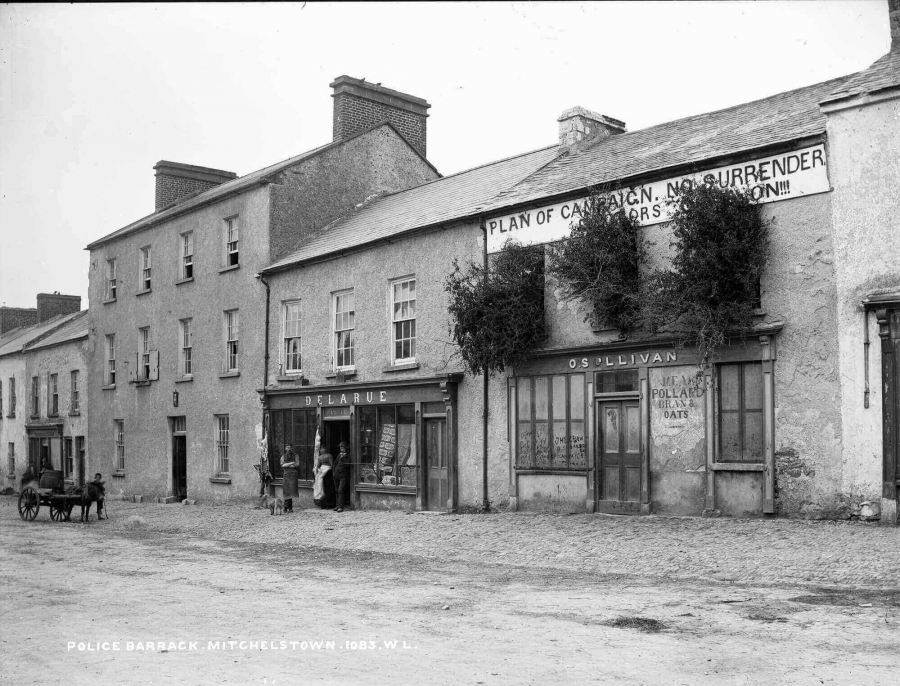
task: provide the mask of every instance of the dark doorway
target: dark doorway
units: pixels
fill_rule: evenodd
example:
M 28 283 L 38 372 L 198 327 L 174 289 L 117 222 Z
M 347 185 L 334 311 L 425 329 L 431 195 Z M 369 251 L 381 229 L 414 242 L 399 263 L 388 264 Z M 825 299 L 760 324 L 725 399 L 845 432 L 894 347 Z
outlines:
M 339 446 L 342 441 L 346 442 L 350 447 L 349 453 L 353 455 L 353 447 L 350 438 L 350 420 L 329 420 L 324 422 L 324 438 L 322 445 L 332 456 L 336 457 L 339 452 Z
M 598 402 L 597 420 L 598 428 L 597 434 L 600 483 L 598 512 L 629 514 L 640 512 L 641 481 L 640 416 L 638 400 Z
M 187 496 L 186 454 L 186 435 L 179 435 L 177 434 L 173 436 L 173 493 L 179 501 L 183 501 Z
M 85 483 L 85 440 L 83 436 L 77 436 L 75 440 L 76 450 L 76 461 L 77 483 L 77 487 L 84 487 Z
M 352 485 L 355 481 L 357 471 L 352 463 L 355 449 L 350 440 L 350 424 L 349 420 L 330 420 L 324 421 L 324 436 L 321 444 L 334 459 L 338 457 L 340 444 L 343 440 L 349 445 L 348 454 L 350 455 L 351 465 L 348 475 L 343 499 L 344 507 L 348 507 L 353 497 L 353 489 Z M 339 498 L 337 491 L 334 497 Z
M 900 500 L 900 309 L 885 308 L 876 310 L 876 317 L 881 338 L 883 405 L 883 484 L 882 497 L 891 500 Z
M 50 439 L 46 438 L 40 438 L 40 464 L 43 464 L 45 459 L 49 465 L 53 468 L 51 453 Z
M 35 477 L 37 477 L 39 471 L 41 447 L 41 442 L 39 438 L 33 437 L 29 438 L 28 462 Z
M 425 420 L 424 446 L 425 454 L 423 462 L 426 469 L 425 479 L 426 485 L 425 509 L 433 511 L 442 511 L 447 509 L 450 497 L 446 420 L 431 418 Z

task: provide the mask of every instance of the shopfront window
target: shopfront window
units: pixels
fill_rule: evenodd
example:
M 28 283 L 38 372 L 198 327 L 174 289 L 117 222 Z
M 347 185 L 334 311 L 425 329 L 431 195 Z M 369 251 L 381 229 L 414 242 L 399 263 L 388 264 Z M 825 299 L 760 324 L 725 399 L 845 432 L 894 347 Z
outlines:
M 358 408 L 360 433 L 359 439 L 360 453 L 360 482 L 373 485 L 394 486 L 416 486 L 418 479 L 418 461 L 416 442 L 415 405 L 382 406 L 378 407 L 362 406 Z
M 725 462 L 761 462 L 763 458 L 763 384 L 762 365 L 758 362 L 735 364 L 723 364 L 718 366 L 719 381 L 718 388 L 719 422 L 719 460 Z
M 513 395 L 516 412 L 516 429 L 515 434 L 517 467 L 525 469 L 581 470 L 586 468 L 587 463 L 585 421 L 586 416 L 584 374 L 519 377 Z
M 275 410 L 270 413 L 271 429 L 273 439 L 272 450 L 270 454 L 270 469 L 275 478 L 282 478 L 281 459 L 286 444 L 291 445 L 294 453 L 299 459 L 298 478 L 302 480 L 313 480 L 314 448 L 316 429 L 316 409 L 289 410 Z

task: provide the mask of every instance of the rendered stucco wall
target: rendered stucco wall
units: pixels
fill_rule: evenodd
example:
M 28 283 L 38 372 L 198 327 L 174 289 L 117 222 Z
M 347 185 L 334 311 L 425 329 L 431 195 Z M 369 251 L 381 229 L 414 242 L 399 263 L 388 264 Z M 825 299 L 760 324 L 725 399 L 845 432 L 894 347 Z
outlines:
M 442 284 L 452 269 L 452 259 L 481 261 L 481 231 L 476 223 L 394 240 L 390 243 L 328 261 L 271 274 L 271 335 L 269 384 L 278 384 L 278 366 L 281 361 L 281 310 L 283 301 L 300 299 L 302 304 L 302 373 L 312 385 L 332 383 L 339 389 L 341 384 L 325 377 L 332 371 L 332 352 L 331 293 L 353 287 L 355 294 L 355 354 L 357 373 L 352 383 L 429 377 L 463 370 L 448 332 L 447 297 Z M 466 375 L 458 387 L 458 498 L 462 507 L 480 507 L 482 499 L 482 379 Z M 390 363 L 389 283 L 396 277 L 416 276 L 417 305 L 416 328 L 418 370 L 383 372 Z M 503 507 L 508 503 L 509 456 L 506 432 L 506 381 L 504 377 L 492 379 L 489 385 L 492 418 L 489 436 L 489 491 L 492 506 Z
M 90 442 L 88 436 L 88 402 L 86 390 L 88 341 L 83 339 L 49 347 L 25 352 L 26 368 L 26 379 L 37 375 L 40 379 L 40 419 L 28 419 L 29 424 L 41 424 L 53 421 L 61 421 L 63 425 L 63 437 L 71 437 L 73 441 L 73 455 L 75 450 L 74 437 L 85 436 L 85 477 L 88 481 L 97 470 L 90 471 L 93 466 L 91 462 Z M 54 419 L 47 416 L 47 379 L 49 374 L 58 374 L 58 417 Z M 73 412 L 70 373 L 74 370 L 79 371 L 79 409 Z M 17 456 L 17 468 L 19 480 L 25 470 L 27 453 L 27 443 L 22 446 L 21 460 Z M 61 469 L 61 454 L 57 453 L 56 439 L 52 443 L 52 458 L 54 468 Z M 108 473 L 104 473 L 104 478 L 108 480 Z
M 880 341 L 874 314 L 868 316 L 868 336 L 871 344 L 868 366 L 870 396 L 868 409 L 864 405 L 865 377 L 864 338 L 866 317 L 860 303 L 867 296 L 900 290 L 900 194 L 896 185 L 900 174 L 900 101 L 895 89 L 894 96 L 876 101 L 858 100 L 841 109 L 828 111 L 827 127 L 830 144 L 828 158 L 834 192 L 832 204 L 837 292 L 837 312 L 840 328 L 839 372 L 842 389 L 841 412 L 843 423 L 843 460 L 846 466 L 841 487 L 852 502 L 880 501 L 882 494 L 882 387 Z M 896 518 L 895 510 L 884 514 L 888 518 Z M 895 504 L 884 502 L 884 506 L 896 508 Z
M 0 420 L 0 472 L 4 476 L 0 482 L 2 486 L 17 489 L 21 475 L 25 470 L 27 462 L 27 440 L 25 428 L 26 419 L 30 413 L 30 376 L 26 384 L 25 359 L 22 353 L 0 356 L 0 378 L 3 384 L 3 411 Z M 16 414 L 10 418 L 9 393 L 9 381 L 10 377 L 15 378 L 16 396 Z M 8 470 L 9 443 L 14 443 L 15 459 L 15 469 L 13 473 Z
M 3 416 L 0 420 L 0 462 L 3 487 L 10 487 L 18 490 L 21 486 L 21 478 L 28 464 L 28 439 L 25 424 L 36 425 L 51 422 L 63 422 L 63 437 L 85 436 L 86 474 L 91 465 L 88 435 L 87 355 L 88 341 L 83 339 L 41 349 L 0 357 L 0 377 L 3 381 Z M 59 411 L 57 418 L 47 418 L 47 375 L 53 373 L 58 374 Z M 80 399 L 80 408 L 77 414 L 71 415 L 71 373 L 74 369 L 79 371 Z M 39 418 L 33 418 L 31 412 L 31 380 L 33 376 L 39 376 Z M 16 409 L 14 418 L 9 416 L 9 377 L 16 377 Z M 10 473 L 8 469 L 9 443 L 15 443 L 15 471 Z M 52 448 L 55 468 L 59 468 L 61 445 L 54 439 Z
M 825 193 L 760 206 L 764 218 L 772 221 L 770 258 L 762 279 L 762 323 L 784 321 L 783 331 L 776 337 L 775 396 L 776 506 L 781 514 L 809 517 L 832 516 L 843 506 L 844 490 L 841 445 L 840 389 L 837 364 L 838 327 L 835 300 L 836 296 L 834 258 L 831 237 L 831 194 Z M 619 331 L 608 330 L 592 331 L 591 324 L 583 320 L 586 310 L 580 302 L 562 302 L 558 285 L 551 282 L 545 306 L 550 334 L 545 349 L 595 345 L 616 340 Z M 701 464 L 681 467 L 685 483 L 670 491 L 655 481 L 659 476 L 651 462 L 651 491 L 653 500 L 671 498 L 673 502 L 659 502 L 660 512 L 669 508 L 685 513 L 686 502 L 678 503 L 680 492 L 693 504 L 698 498 L 699 475 L 686 471 L 693 468 L 705 472 Z M 643 228 L 644 238 L 650 242 L 649 268 L 663 266 L 669 258 L 670 226 L 662 224 Z M 738 493 L 739 477 L 729 476 L 716 480 L 737 482 L 731 492 Z M 726 491 L 719 491 L 724 504 Z M 631 334 L 632 340 L 639 340 L 638 334 Z M 655 446 L 658 438 L 650 436 Z
M 704 391 L 703 384 L 696 379 L 696 368 L 692 366 L 663 367 L 649 369 L 650 409 L 650 437 L 649 456 L 652 511 L 658 514 L 701 514 L 704 508 L 706 469 L 706 436 Z M 675 398 L 686 389 L 697 396 L 684 401 L 690 406 L 677 411 L 677 418 L 651 398 L 666 395 L 665 391 L 676 391 Z
M 90 463 L 105 474 L 115 472 L 114 419 L 125 420 L 125 474 L 107 480 L 107 493 L 149 499 L 172 495 L 172 441 L 169 417 L 186 416 L 188 498 L 210 501 L 252 497 L 257 490 L 255 425 L 262 423 L 257 391 L 263 379 L 265 291 L 254 275 L 268 259 L 268 189 L 260 187 L 92 250 L 90 272 L 91 338 L 88 391 L 92 405 Z M 159 379 L 144 387 L 128 383 L 127 367 L 138 350 L 138 327 L 150 326 L 151 349 L 159 350 Z M 239 310 L 240 329 L 239 376 L 219 378 L 224 368 L 224 310 Z M 229 414 L 230 427 L 230 485 L 208 481 L 216 473 L 215 418 L 218 414 Z M 179 319 L 193 318 L 193 380 L 182 382 L 179 373 Z M 240 216 L 240 268 L 224 271 L 224 217 Z M 182 232 L 194 231 L 194 281 L 179 284 Z M 139 248 L 152 246 L 152 292 L 138 297 Z M 117 379 L 115 389 L 104 390 L 106 334 L 116 334 Z M 116 302 L 103 304 L 106 260 L 117 259 L 118 290 Z M 173 392 L 179 392 L 178 408 L 173 403 Z

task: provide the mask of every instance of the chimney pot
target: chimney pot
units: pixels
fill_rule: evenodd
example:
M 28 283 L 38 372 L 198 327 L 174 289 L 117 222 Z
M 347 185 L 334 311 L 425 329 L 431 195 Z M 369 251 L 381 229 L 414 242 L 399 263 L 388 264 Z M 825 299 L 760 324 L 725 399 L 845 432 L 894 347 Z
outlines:
M 566 110 L 558 117 L 559 127 L 559 146 L 560 152 L 577 152 L 588 142 L 616 134 L 626 132 L 625 123 L 616 119 L 577 106 Z

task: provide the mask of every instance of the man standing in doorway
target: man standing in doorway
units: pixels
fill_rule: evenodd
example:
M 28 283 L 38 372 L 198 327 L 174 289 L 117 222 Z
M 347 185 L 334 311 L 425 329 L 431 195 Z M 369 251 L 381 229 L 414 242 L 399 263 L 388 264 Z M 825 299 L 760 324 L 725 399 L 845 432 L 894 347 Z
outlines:
M 348 499 L 347 494 L 349 478 L 350 465 L 349 446 L 346 442 L 342 441 L 339 445 L 339 453 L 336 458 L 332 469 L 335 487 L 336 503 L 335 512 L 343 512 L 344 505 Z

